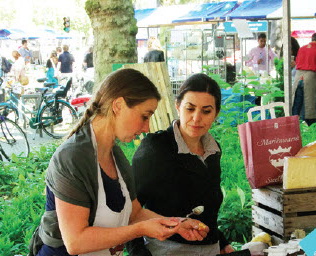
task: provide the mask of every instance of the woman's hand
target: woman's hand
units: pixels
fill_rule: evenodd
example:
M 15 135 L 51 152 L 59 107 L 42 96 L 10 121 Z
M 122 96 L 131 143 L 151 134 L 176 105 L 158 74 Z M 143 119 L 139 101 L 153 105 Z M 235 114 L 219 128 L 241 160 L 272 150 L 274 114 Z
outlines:
M 188 218 L 189 219 L 185 219 L 180 223 L 179 228 L 177 233 L 179 234 L 185 239 L 189 241 L 197 241 L 195 240 L 201 241 L 206 237 L 209 230 L 208 226 L 207 226 L 203 223 L 197 220 Z
M 220 252 L 220 254 L 225 254 L 230 253 L 235 251 L 233 247 L 229 244 L 225 246 Z
M 178 218 L 155 218 L 144 221 L 137 223 L 139 224 L 141 229 L 141 233 L 146 236 L 158 239 L 158 240 L 162 241 L 168 238 L 178 232 L 180 219 Z

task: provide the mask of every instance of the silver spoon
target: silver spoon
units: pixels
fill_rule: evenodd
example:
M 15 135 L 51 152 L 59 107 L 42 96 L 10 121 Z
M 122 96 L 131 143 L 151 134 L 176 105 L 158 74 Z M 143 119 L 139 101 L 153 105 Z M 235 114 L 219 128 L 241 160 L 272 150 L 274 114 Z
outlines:
M 186 218 L 181 221 L 182 222 L 186 221 L 191 215 L 199 215 L 203 213 L 204 211 L 204 206 L 199 206 L 195 207 L 193 210 L 192 208 L 192 212 L 186 215 Z
M 193 210 L 192 208 L 192 212 L 186 215 L 186 219 L 187 218 L 192 215 L 199 215 L 203 213 L 204 211 L 204 206 L 199 206 L 195 207 Z
M 187 217 L 180 221 L 183 222 L 187 221 L 190 216 L 193 215 L 199 215 L 203 213 L 204 211 L 204 206 L 198 206 L 193 209 L 191 210 L 193 211 L 185 216 Z M 168 227 L 171 228 L 175 228 L 173 227 Z

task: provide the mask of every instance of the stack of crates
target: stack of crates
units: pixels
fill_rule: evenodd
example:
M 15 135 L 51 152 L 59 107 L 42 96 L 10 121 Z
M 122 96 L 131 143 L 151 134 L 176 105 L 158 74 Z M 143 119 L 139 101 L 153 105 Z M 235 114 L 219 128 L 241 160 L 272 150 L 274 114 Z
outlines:
M 271 235 L 273 244 L 277 244 L 287 242 L 290 238 L 293 232 L 298 229 L 302 229 L 307 233 L 316 228 L 316 188 L 297 189 L 285 190 L 280 186 L 268 186 L 268 187 L 252 190 L 252 197 L 254 204 L 252 208 L 253 230 L 253 234 L 254 236 L 261 232 L 266 232 Z

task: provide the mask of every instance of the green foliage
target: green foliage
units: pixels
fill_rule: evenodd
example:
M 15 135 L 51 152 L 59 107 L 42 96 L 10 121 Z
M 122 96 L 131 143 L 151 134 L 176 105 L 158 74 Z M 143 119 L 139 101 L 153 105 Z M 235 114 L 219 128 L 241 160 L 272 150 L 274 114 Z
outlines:
M 237 241 L 243 243 L 245 243 L 249 241 L 251 237 L 251 229 L 252 225 L 251 212 L 251 194 L 249 190 L 249 186 L 246 186 L 245 191 L 236 185 L 236 188 L 230 189 L 232 190 L 225 191 L 224 186 L 222 188 L 224 192 L 225 197 L 221 209 L 221 213 L 219 214 L 218 223 L 220 229 L 230 241 Z M 225 177 L 224 181 L 228 179 Z
M 305 146 L 310 143 L 316 141 L 316 124 L 314 124 L 309 127 L 304 123 L 301 123 L 300 127 L 302 138 L 302 145 Z
M 127 159 L 129 160 L 130 164 L 132 164 L 132 159 L 135 152 L 137 148 L 137 145 L 136 147 L 133 141 L 132 142 L 126 143 L 124 143 L 120 142 L 119 145 L 123 151 Z
M 28 245 L 33 232 L 38 225 L 44 209 L 45 201 L 45 195 L 44 191 L 45 187 L 44 176 L 49 161 L 58 144 L 54 144 L 47 147 L 42 146 L 39 150 L 31 154 L 28 158 L 18 157 L 14 157 L 14 162 L 6 163 L 0 162 L 1 177 L 0 182 L 0 255 L 10 255 L 21 254 L 26 255 L 28 252 Z
M 275 66 L 277 73 L 278 77 L 277 79 L 281 82 L 283 83 L 284 81 L 284 61 L 281 57 L 281 59 L 275 58 L 274 61 Z
M 91 0 L 87 0 L 85 3 L 85 9 L 88 15 L 93 14 L 91 13 L 96 12 L 100 11 L 101 7 L 100 3 L 99 1 Z
M 235 102 L 231 101 L 231 96 L 222 103 L 220 116 L 211 129 L 210 132 L 216 140 L 220 143 L 222 151 L 221 167 L 222 169 L 222 189 L 224 196 L 224 200 L 220 210 L 218 222 L 220 228 L 228 239 L 235 242 L 244 243 L 250 240 L 252 223 L 251 214 L 251 207 L 252 203 L 250 186 L 247 180 L 237 127 L 237 125 L 247 121 L 246 113 L 250 107 L 255 106 L 248 101 Z M 231 88 L 233 93 L 238 93 L 245 99 L 247 95 L 261 96 L 264 105 L 278 98 L 283 96 L 283 92 L 278 85 L 278 82 L 273 80 L 260 83 L 259 77 L 251 76 L 244 72 L 239 78 L 239 82 L 232 86 L 226 83 L 217 75 L 212 74 L 212 71 L 205 66 L 204 71 L 216 81 L 222 89 Z M 305 124 L 301 124 L 301 130 L 303 145 L 316 140 L 316 125 L 309 127 Z M 254 120 L 259 118 L 255 115 Z

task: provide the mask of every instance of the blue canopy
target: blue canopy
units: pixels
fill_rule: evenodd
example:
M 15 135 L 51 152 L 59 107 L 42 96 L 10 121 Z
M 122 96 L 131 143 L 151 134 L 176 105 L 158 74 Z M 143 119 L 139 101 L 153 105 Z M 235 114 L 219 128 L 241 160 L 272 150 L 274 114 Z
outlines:
M 191 10 L 186 14 L 172 21 L 172 23 L 187 22 L 212 20 L 217 18 L 221 18 L 230 12 L 236 7 L 237 3 L 237 1 L 230 1 L 230 2 L 208 3 L 197 5 Z
M 24 31 L 20 29 L 14 28 L 8 28 L 10 29 L 5 29 L 7 33 L 6 38 L 9 39 L 26 39 L 28 38 Z
M 197 5 L 195 4 L 188 4 L 186 5 L 182 5 L 160 6 L 160 7 L 153 9 L 149 9 L 150 11 L 146 13 L 144 8 L 139 14 L 137 9 L 135 12 L 135 17 L 137 20 L 137 26 L 140 27 L 156 26 L 161 25 L 173 23 L 171 22 L 178 17 L 182 16 L 187 13 L 191 10 Z
M 150 8 L 148 9 L 139 9 L 135 10 L 135 15 L 134 15 L 137 21 L 139 21 L 147 17 L 153 13 L 156 9 L 157 8 Z
M 220 6 L 217 10 L 212 11 L 212 12 L 207 14 L 207 16 L 206 20 L 208 21 L 213 20 L 217 18 L 221 19 L 225 19 L 225 17 L 239 6 L 237 2 L 238 1 L 232 1 L 228 2 L 224 2 L 220 3 L 224 5 Z
M 42 32 L 42 36 L 41 37 L 51 38 L 62 39 L 70 39 L 72 38 L 71 35 L 68 34 L 63 31 L 59 32 L 52 29 L 44 29 L 41 31 L 39 32 Z
M 226 2 L 195 4 L 178 5 L 168 6 L 163 6 L 156 8 L 137 10 L 135 10 L 135 17 L 137 20 L 138 27 L 157 26 L 164 24 L 192 22 L 197 21 L 209 21 L 219 19 L 244 19 L 253 20 L 274 18 L 282 18 L 283 16 L 282 0 L 246 0 L 239 4 L 233 0 Z M 316 16 L 316 0 L 291 0 L 291 17 L 311 17 Z M 302 8 L 302 6 L 307 6 L 306 8 Z
M 268 15 L 274 12 L 280 8 L 282 7 L 282 0 L 246 0 L 237 8 L 229 14 L 226 16 L 232 19 L 263 19 L 268 17 Z
M 30 39 L 47 38 L 66 39 L 71 38 L 71 36 L 65 33 L 61 32 L 56 32 L 55 30 L 51 29 L 44 29 L 36 28 L 31 30 L 25 31 L 21 29 L 14 28 L 10 28 L 8 29 L 1 29 L 0 32 L 0 39 L 12 39 L 16 40 L 23 39 Z
M 7 39 L 7 36 L 11 34 L 10 33 L 7 29 L 0 29 L 0 39 Z

